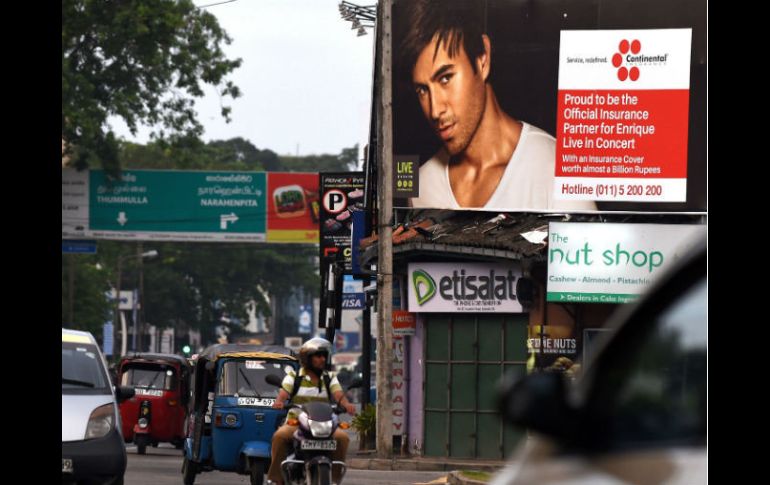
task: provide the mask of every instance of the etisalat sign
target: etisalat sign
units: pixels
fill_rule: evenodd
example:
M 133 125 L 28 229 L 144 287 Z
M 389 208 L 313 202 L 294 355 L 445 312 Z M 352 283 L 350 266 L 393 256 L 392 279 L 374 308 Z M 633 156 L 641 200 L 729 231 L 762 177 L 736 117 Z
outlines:
M 465 264 L 445 263 L 410 263 L 408 267 L 409 305 L 409 312 L 491 312 L 520 313 L 524 311 L 517 297 L 516 286 L 522 274 L 520 265 L 516 263 L 500 264 L 470 263 Z
M 639 297 L 672 263 L 689 252 L 696 243 L 706 239 L 705 225 L 638 224 L 587 223 L 549 223 L 547 300 L 561 302 L 607 303 L 627 303 Z

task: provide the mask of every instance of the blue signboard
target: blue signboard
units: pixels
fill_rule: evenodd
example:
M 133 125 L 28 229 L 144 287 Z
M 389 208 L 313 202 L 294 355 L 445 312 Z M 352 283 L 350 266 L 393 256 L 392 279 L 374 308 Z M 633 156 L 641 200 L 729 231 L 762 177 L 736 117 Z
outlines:
M 62 253 L 92 254 L 96 254 L 97 250 L 97 245 L 96 240 L 61 240 L 62 248 Z
M 303 334 L 310 334 L 312 331 L 312 320 L 311 313 L 312 307 L 309 305 L 300 305 L 300 312 L 298 320 L 298 333 Z
M 349 293 L 342 295 L 342 303 L 341 308 L 344 310 L 358 310 L 364 308 L 364 303 L 365 299 L 363 293 Z

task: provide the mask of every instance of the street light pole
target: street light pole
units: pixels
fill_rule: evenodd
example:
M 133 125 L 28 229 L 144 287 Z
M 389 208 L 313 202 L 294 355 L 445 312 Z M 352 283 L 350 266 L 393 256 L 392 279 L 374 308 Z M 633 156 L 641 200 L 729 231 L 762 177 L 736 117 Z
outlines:
M 118 256 L 116 282 L 116 290 L 114 312 L 114 323 L 113 328 L 115 335 L 114 342 L 117 342 L 118 328 L 122 329 L 121 336 L 121 358 L 125 353 L 125 332 L 123 328 L 120 311 L 120 304 L 121 282 L 123 257 Z M 117 345 L 113 345 L 114 349 L 117 349 Z
M 114 326 L 114 331 L 117 337 L 117 326 L 120 322 L 121 328 L 121 357 L 126 354 L 127 346 L 127 332 L 120 313 L 120 301 L 122 270 L 122 266 L 125 259 L 134 257 L 141 263 L 144 258 L 149 258 L 156 257 L 159 253 L 155 250 L 150 250 L 145 252 L 141 252 L 141 244 L 136 254 L 118 255 L 117 266 L 116 291 L 115 299 L 114 316 L 115 321 Z M 133 350 L 136 351 L 136 322 L 134 319 L 134 333 Z M 143 276 L 140 271 L 140 283 L 143 283 Z

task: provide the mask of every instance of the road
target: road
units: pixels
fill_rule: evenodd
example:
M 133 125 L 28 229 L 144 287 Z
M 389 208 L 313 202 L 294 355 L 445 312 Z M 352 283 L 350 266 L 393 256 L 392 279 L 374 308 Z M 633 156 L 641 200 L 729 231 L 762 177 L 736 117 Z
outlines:
M 127 445 L 128 464 L 125 479 L 125 485 L 181 485 L 182 481 L 181 470 L 182 459 L 181 450 L 177 450 L 167 444 L 162 444 L 157 448 L 148 447 L 146 455 L 137 455 L 135 446 Z M 446 476 L 446 472 L 390 471 L 358 470 L 349 470 L 343 481 L 344 485 L 394 485 L 424 483 L 430 482 Z M 249 484 L 249 477 L 245 475 L 239 475 L 234 473 L 213 471 L 200 474 L 196 477 L 195 485 L 214 485 Z

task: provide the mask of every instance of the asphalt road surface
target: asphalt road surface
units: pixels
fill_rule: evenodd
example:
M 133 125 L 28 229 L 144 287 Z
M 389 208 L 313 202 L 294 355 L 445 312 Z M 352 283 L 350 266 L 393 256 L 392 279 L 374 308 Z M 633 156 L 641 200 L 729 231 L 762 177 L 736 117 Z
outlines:
M 182 459 L 182 452 L 167 444 L 162 444 L 157 448 L 148 447 L 145 455 L 138 455 L 135 446 L 127 445 L 128 464 L 125 476 L 125 485 L 182 485 L 181 471 Z M 343 485 L 392 485 L 426 483 L 430 482 L 439 483 L 443 482 L 441 478 L 446 476 L 446 472 L 355 470 L 349 469 L 343 481 Z M 212 471 L 198 474 L 195 481 L 195 485 L 214 485 L 249 484 L 249 476 L 228 472 Z

